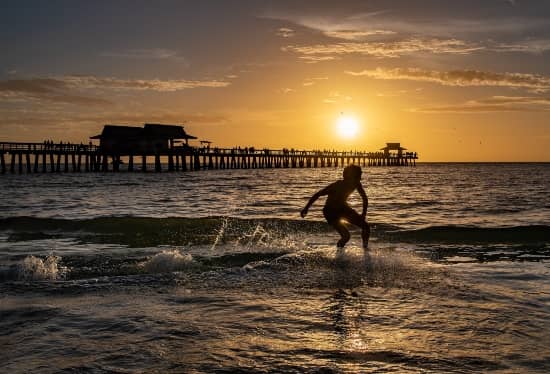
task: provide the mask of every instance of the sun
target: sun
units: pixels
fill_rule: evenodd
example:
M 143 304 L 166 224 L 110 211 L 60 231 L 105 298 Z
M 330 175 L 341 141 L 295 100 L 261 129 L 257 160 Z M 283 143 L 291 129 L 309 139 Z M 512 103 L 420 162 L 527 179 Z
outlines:
M 346 139 L 350 139 L 355 138 L 359 131 L 359 124 L 358 120 L 354 117 L 350 116 L 340 116 L 336 123 L 336 129 L 339 136 Z

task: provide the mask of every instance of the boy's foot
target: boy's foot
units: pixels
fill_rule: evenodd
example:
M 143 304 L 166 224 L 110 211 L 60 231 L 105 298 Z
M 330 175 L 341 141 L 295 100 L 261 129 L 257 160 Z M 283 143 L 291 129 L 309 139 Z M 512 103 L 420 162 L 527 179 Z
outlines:
M 367 243 L 363 243 L 363 248 L 366 252 L 369 248 L 368 245 L 368 241 Z
M 344 248 L 344 247 L 346 244 L 348 240 L 340 239 L 337 243 L 337 247 L 340 248 Z

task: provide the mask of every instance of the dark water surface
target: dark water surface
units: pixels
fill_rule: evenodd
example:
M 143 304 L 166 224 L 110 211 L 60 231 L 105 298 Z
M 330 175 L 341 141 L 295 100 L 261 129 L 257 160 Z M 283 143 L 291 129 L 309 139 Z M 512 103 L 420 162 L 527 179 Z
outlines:
M 0 364 L 1 372 L 334 372 L 458 372 L 549 373 L 550 367 L 550 164 L 421 164 L 415 168 L 365 168 L 363 180 L 370 200 L 368 217 L 373 229 L 370 252 L 364 253 L 356 230 L 344 252 L 333 247 L 338 237 L 321 219 L 322 200 L 314 204 L 306 221 L 297 215 L 312 193 L 339 177 L 342 169 L 239 170 L 152 174 L 83 174 L 5 175 L 0 177 Z M 360 208 L 360 196 L 353 196 L 352 205 Z

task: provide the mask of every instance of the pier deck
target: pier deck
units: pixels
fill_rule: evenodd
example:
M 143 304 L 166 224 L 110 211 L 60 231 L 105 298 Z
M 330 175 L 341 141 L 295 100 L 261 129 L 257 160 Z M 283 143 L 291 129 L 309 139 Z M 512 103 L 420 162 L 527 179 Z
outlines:
M 150 169 L 155 172 L 170 171 L 189 171 L 231 169 L 294 168 L 340 167 L 350 164 L 365 166 L 415 166 L 418 157 L 416 152 L 397 153 L 356 151 L 352 152 L 282 149 L 226 148 L 192 147 L 188 146 L 174 147 L 168 150 L 151 154 L 113 154 L 104 152 L 99 146 L 91 145 L 63 143 L 56 144 L 34 143 L 0 142 L 0 173 L 28 173 L 89 172 L 148 171 L 147 157 L 154 158 L 154 166 Z M 162 158 L 167 164 L 166 170 L 163 170 Z M 136 165 L 137 160 L 140 165 Z

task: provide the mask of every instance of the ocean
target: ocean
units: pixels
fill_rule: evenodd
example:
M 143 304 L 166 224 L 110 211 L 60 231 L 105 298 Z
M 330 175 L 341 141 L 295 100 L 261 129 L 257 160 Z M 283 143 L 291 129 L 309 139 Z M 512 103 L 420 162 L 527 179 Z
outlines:
M 342 176 L 342 168 L 225 170 L 166 173 L 80 173 L 0 175 L 0 371 L 4 373 L 55 373 L 59 372 L 112 373 L 249 373 L 266 372 L 289 373 L 480 373 L 550 373 L 550 163 L 420 163 L 415 167 L 363 167 L 363 184 L 369 198 L 368 219 L 373 231 L 368 252 L 362 250 L 359 230 L 351 228 L 352 239 L 343 250 L 336 250 L 338 235 L 322 218 L 323 197 L 314 204 L 305 220 L 298 214 L 313 193 Z M 361 209 L 360 196 L 353 194 L 349 205 Z

